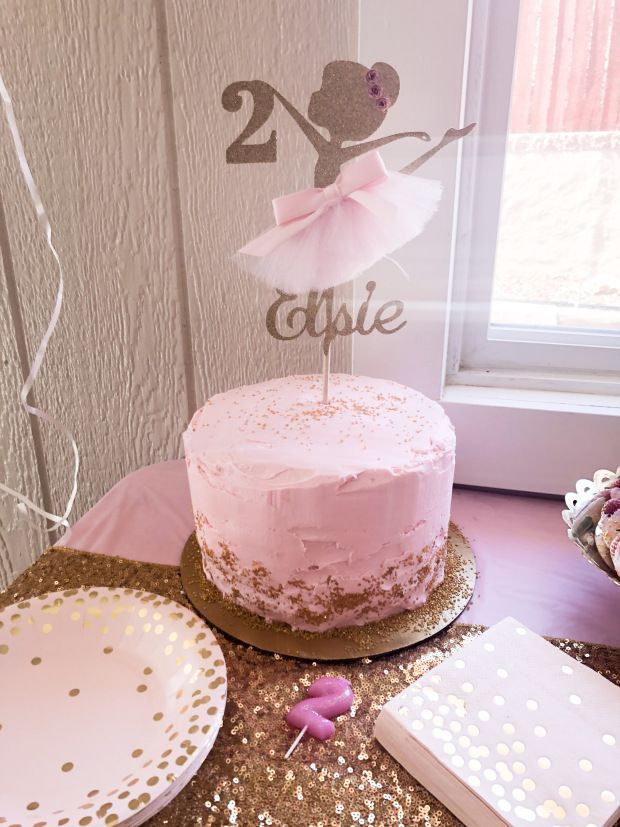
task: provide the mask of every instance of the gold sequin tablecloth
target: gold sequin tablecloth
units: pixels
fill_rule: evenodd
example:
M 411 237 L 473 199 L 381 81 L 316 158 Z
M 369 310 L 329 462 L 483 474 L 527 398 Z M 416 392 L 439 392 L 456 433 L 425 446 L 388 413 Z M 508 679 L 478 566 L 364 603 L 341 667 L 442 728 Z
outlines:
M 461 823 L 396 763 L 373 738 L 372 730 L 379 709 L 387 700 L 478 633 L 484 627 L 458 624 L 416 647 L 381 657 L 340 664 L 316 664 L 264 654 L 216 633 L 226 658 L 228 674 L 228 700 L 223 726 L 214 747 L 200 771 L 178 797 L 148 822 L 149 827 L 212 825 L 326 827 L 409 825 L 455 826 Z M 0 608 L 35 595 L 83 585 L 125 587 L 156 592 L 191 607 L 182 588 L 179 568 L 78 552 L 49 550 L 0 596 Z M 312 739 L 302 741 L 289 762 L 282 758 L 293 737 L 283 718 L 285 711 L 305 695 L 305 687 L 322 674 L 341 674 L 351 681 L 357 700 L 350 718 L 338 719 L 335 738 L 322 744 Z M 620 686 L 620 651 L 604 646 L 558 639 L 554 643 Z

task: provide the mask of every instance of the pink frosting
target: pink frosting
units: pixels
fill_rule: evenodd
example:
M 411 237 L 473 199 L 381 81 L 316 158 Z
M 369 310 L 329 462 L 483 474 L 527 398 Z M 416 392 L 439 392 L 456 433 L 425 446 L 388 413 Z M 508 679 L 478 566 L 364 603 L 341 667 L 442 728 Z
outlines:
M 452 425 L 440 406 L 413 390 L 386 380 L 338 374 L 331 376 L 329 404 L 322 405 L 320 376 L 293 376 L 231 390 L 213 397 L 195 414 L 184 436 L 187 467 L 198 538 L 207 575 L 224 594 L 267 619 L 284 621 L 299 629 L 320 630 L 363 623 L 421 605 L 442 580 L 453 477 L 455 437 Z

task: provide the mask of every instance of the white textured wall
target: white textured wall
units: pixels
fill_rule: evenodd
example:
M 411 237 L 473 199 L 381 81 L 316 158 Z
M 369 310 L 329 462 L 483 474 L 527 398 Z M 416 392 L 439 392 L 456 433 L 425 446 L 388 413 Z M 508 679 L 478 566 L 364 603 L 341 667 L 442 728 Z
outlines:
M 247 123 L 247 108 L 231 115 L 219 104 L 223 87 L 235 80 L 260 78 L 271 82 L 303 110 L 328 60 L 357 57 L 357 0 L 5 0 L 0 18 L 0 69 L 11 94 L 32 169 L 49 212 L 67 283 L 64 312 L 35 389 L 38 405 L 60 417 L 75 432 L 83 460 L 75 517 L 81 515 L 123 475 L 140 466 L 179 455 L 179 438 L 192 410 L 214 391 L 284 373 L 317 371 L 321 365 L 316 339 L 280 344 L 269 338 L 262 318 L 272 295 L 231 264 L 231 252 L 270 222 L 270 197 L 311 182 L 314 154 L 293 123 L 279 109 L 255 140 L 276 127 L 280 155 L 276 164 L 226 166 L 225 149 Z M 62 509 L 70 486 L 71 454 L 65 443 L 46 427 L 33 426 L 16 403 L 27 360 L 33 354 L 50 312 L 56 287 L 55 268 L 36 225 L 16 164 L 4 120 L 0 124 L 0 196 L 7 221 L 0 221 L 0 478 L 56 512 Z M 30 563 L 48 542 L 42 525 L 20 518 L 11 499 L 0 497 L 0 586 Z M 340 340 L 333 356 L 335 369 L 349 369 L 351 340 Z

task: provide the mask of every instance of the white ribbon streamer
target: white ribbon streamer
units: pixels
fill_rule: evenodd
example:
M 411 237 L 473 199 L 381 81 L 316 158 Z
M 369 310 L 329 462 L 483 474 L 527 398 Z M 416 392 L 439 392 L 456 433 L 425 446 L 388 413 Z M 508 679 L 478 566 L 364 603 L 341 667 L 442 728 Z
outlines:
M 68 518 L 73 507 L 77 492 L 77 483 L 80 461 L 79 451 L 72 433 L 56 419 L 44 411 L 29 404 L 27 398 L 42 364 L 50 340 L 58 321 L 63 301 L 64 281 L 62 266 L 57 252 L 52 242 L 51 226 L 28 163 L 18 128 L 11 99 L 0 74 L 0 95 L 3 103 L 5 115 L 11 135 L 21 172 L 29 192 L 40 225 L 43 231 L 49 248 L 57 265 L 59 280 L 54 308 L 45 333 L 40 343 L 30 368 L 30 372 L 20 391 L 20 401 L 26 412 L 57 427 L 69 439 L 74 455 L 74 465 L 72 489 L 64 513 L 60 516 L 48 512 L 34 504 L 29 498 L 1 483 L 0 490 L 16 498 L 31 510 L 53 522 L 52 526 L 46 530 L 50 532 L 61 526 L 69 527 Z

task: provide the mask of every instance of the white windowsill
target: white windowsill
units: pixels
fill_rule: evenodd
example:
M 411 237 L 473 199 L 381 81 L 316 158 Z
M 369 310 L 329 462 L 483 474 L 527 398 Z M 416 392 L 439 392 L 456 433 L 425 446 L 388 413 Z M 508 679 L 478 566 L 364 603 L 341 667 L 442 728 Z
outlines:
M 539 374 L 528 374 L 505 371 L 485 371 L 463 370 L 448 377 L 441 396 L 441 402 L 455 402 L 466 404 L 508 407 L 522 409 L 570 412 L 581 414 L 620 416 L 620 383 L 600 377 L 574 377 L 574 387 L 570 387 L 571 381 L 568 377 Z M 562 389 L 554 389 L 555 384 Z M 620 419 L 618 426 L 620 432 Z
M 510 488 L 516 491 L 562 495 L 573 488 L 574 481 L 594 472 L 598 468 L 616 467 L 620 453 L 620 409 L 617 398 L 583 394 L 463 385 L 452 385 L 445 388 L 440 402 L 455 426 L 457 437 L 456 483 L 489 488 Z

